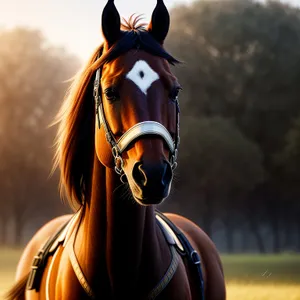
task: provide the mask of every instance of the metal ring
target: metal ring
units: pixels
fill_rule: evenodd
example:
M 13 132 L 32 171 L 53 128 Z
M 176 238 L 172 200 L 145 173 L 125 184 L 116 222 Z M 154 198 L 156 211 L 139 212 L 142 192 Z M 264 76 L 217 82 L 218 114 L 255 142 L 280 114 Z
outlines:
M 179 163 L 175 162 L 171 165 L 172 170 L 175 170 L 177 168 L 178 164 Z
M 115 159 L 115 170 L 118 175 L 122 175 L 123 174 L 123 170 L 124 164 L 123 159 L 120 157 L 119 157 Z M 118 166 L 118 161 L 120 162 L 120 166 Z
M 119 167 L 115 166 L 115 171 L 118 175 L 122 175 L 123 171 L 124 170 L 117 168 Z
M 123 169 L 124 165 L 124 162 L 121 156 L 117 156 L 119 157 L 115 157 L 115 164 L 119 170 Z M 117 165 L 121 164 L 120 165 L 120 166 Z
M 112 147 L 112 154 L 114 158 L 120 157 L 120 152 L 117 146 L 113 146 L 115 147 Z

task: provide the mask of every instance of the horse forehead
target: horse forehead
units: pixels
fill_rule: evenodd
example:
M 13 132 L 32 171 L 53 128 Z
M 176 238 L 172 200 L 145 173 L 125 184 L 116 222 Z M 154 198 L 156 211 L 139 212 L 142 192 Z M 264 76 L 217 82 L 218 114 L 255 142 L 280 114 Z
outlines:
M 166 60 L 160 57 L 151 55 L 145 51 L 141 50 L 129 50 L 126 54 L 122 55 L 111 63 L 108 66 L 103 74 L 104 76 L 104 80 L 111 84 L 113 82 L 123 81 L 124 79 L 131 82 L 145 95 L 147 95 L 147 92 L 154 83 L 158 81 L 162 81 L 163 85 L 167 87 L 171 86 L 174 81 L 176 81 L 176 77 L 172 73 L 168 64 Z
M 126 75 L 125 78 L 131 81 L 146 95 L 148 90 L 154 82 L 160 79 L 160 77 L 159 73 L 154 70 L 147 62 L 147 61 L 141 59 L 141 60 L 136 61 L 135 63 Z

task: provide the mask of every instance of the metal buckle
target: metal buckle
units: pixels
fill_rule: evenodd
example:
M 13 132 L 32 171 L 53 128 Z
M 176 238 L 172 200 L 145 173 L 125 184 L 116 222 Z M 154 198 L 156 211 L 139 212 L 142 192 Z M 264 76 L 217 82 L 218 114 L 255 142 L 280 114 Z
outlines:
M 115 147 L 112 147 L 112 154 L 114 158 L 120 157 L 120 152 L 117 146 L 113 146 Z
M 119 150 L 117 146 L 114 146 L 112 149 L 112 154 L 114 158 L 115 166 L 115 171 L 118 175 L 122 175 L 123 172 L 124 162 L 120 154 Z
M 175 170 L 177 166 L 178 165 L 176 161 L 178 156 L 178 151 L 179 150 L 175 149 L 174 154 L 171 156 L 170 161 L 171 166 L 172 170 Z
M 200 264 L 200 257 L 196 250 L 193 250 L 190 255 L 191 261 L 192 259 L 193 264 L 197 265 Z
M 175 162 L 171 164 L 172 171 L 173 170 L 175 170 L 177 168 L 178 164 L 179 163 Z
M 99 95 L 99 91 L 98 88 L 100 87 L 95 85 L 93 93 L 93 95 L 97 102 Z

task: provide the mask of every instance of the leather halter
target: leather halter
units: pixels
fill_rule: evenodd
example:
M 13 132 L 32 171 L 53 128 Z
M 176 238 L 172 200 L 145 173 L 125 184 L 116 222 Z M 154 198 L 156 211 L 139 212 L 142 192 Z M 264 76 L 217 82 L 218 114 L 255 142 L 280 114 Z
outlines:
M 106 119 L 104 109 L 102 98 L 101 79 L 101 68 L 97 69 L 94 84 L 94 98 L 96 107 L 96 111 L 98 127 L 100 129 L 101 125 L 103 125 L 107 142 L 110 144 L 115 163 L 115 170 L 117 174 L 122 175 L 124 171 L 123 170 L 124 162 L 123 164 L 122 154 L 127 148 L 130 143 L 134 141 L 138 138 L 142 136 L 149 135 L 155 135 L 159 136 L 164 139 L 170 151 L 170 163 L 173 170 L 177 167 L 177 163 L 178 149 L 180 141 L 179 132 L 179 108 L 178 99 L 176 99 L 176 129 L 175 140 L 173 140 L 169 132 L 164 125 L 158 122 L 154 121 L 148 121 L 140 122 L 136 124 L 129 129 L 120 137 L 117 142 Z

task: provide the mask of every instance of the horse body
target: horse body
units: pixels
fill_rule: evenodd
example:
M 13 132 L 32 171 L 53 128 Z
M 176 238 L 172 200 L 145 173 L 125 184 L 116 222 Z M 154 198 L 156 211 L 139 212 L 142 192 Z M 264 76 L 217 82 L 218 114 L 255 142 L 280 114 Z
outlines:
M 157 252 L 152 256 L 145 250 L 144 257 L 140 254 L 140 259 L 143 263 L 134 263 L 138 256 L 134 256 L 136 249 L 137 242 L 128 230 L 132 229 L 125 225 L 120 231 L 121 247 L 115 246 L 111 253 L 115 253 L 117 266 L 115 272 L 111 269 L 112 277 L 115 273 L 120 278 L 115 278 L 115 294 L 111 283 L 108 269 L 100 266 L 106 262 L 106 256 L 96 249 L 102 249 L 99 237 L 104 232 L 100 226 L 94 231 L 86 231 L 84 238 L 80 230 L 77 239 L 76 247 L 79 260 L 82 268 L 92 286 L 96 287 L 101 299 L 126 299 L 125 295 L 131 299 L 144 299 L 141 295 L 148 291 L 162 278 L 170 260 L 168 247 L 158 228 L 154 224 L 154 231 L 158 236 L 153 236 L 153 230 L 148 230 L 145 242 L 145 248 L 153 252 L 154 241 L 162 247 L 162 251 L 156 247 Z M 217 250 L 206 234 L 189 220 L 174 214 L 166 214 L 187 236 L 195 249 L 201 254 L 204 277 L 206 299 L 225 299 L 225 292 L 222 268 Z M 63 254 L 63 247 L 61 246 L 55 259 L 55 264 L 51 271 L 51 281 L 49 282 L 51 299 L 90 299 L 83 290 L 74 273 L 67 254 Z M 67 215 L 56 219 L 45 225 L 33 238 L 27 246 L 20 261 L 17 273 L 16 280 L 20 280 L 29 273 L 33 258 L 42 244 L 71 216 Z M 196 295 L 192 298 L 192 288 L 189 281 L 188 269 L 186 270 L 184 264 L 181 262 L 171 282 L 157 299 L 200 299 Z M 149 208 L 140 211 L 141 207 L 136 207 L 136 211 L 132 212 L 132 207 L 127 207 L 124 220 L 124 225 L 128 224 L 129 215 L 138 227 L 153 227 L 154 221 L 153 210 Z M 53 257 L 48 262 L 44 272 L 40 292 L 26 291 L 26 300 L 46 299 L 46 280 Z M 86 246 L 82 248 L 80 243 L 85 245 L 89 238 L 91 245 L 88 251 Z M 124 206 L 119 215 L 124 216 Z M 86 225 L 92 220 L 85 219 Z M 82 221 L 81 228 L 85 227 Z M 108 223 L 108 227 L 114 225 Z M 87 232 L 93 232 L 92 236 Z M 105 272 L 100 273 L 104 268 Z M 131 214 L 127 215 L 128 210 Z M 93 222 L 92 226 L 97 225 Z
M 61 167 L 62 181 L 69 197 L 77 206 L 78 216 L 69 228 L 65 238 L 48 260 L 43 273 L 39 291 L 25 289 L 25 281 L 20 279 L 28 277 L 33 258 L 39 249 L 56 230 L 72 216 L 68 215 L 58 218 L 45 225 L 31 240 L 24 251 L 17 270 L 17 279 L 22 281 L 12 290 L 8 299 L 53 299 L 158 299 L 187 300 L 201 299 L 194 276 L 187 265 L 181 259 L 170 281 L 159 292 L 154 298 L 151 293 L 158 283 L 166 279 L 166 271 L 172 261 L 170 246 L 156 220 L 155 207 L 169 195 L 177 156 L 179 115 L 177 97 L 180 86 L 171 72 L 168 62 L 177 62 L 161 46 L 168 31 L 169 17 L 162 1 L 158 0 L 148 31 L 128 23 L 132 30 L 120 31 L 119 16 L 113 2 L 109 0 L 102 14 L 102 26 L 105 42 L 93 55 L 68 96 L 60 117 L 61 126 L 58 135 L 57 161 Z M 213 243 L 201 229 L 189 220 L 177 215 L 169 214 L 169 218 L 179 227 L 202 258 L 205 300 L 225 300 L 225 288 L 222 267 L 218 253 Z

